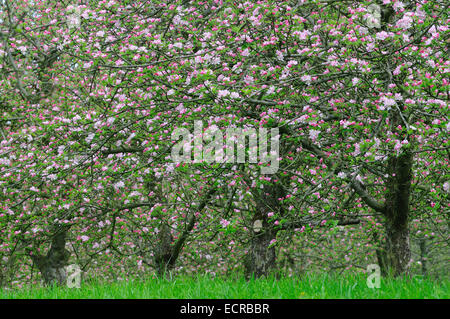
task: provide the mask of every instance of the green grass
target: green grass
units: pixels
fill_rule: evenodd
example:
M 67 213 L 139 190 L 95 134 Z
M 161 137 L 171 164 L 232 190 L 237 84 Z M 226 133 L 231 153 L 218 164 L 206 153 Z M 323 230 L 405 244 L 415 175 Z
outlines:
M 419 277 L 391 279 L 381 279 L 381 287 L 377 289 L 367 288 L 365 275 L 334 277 L 326 275 L 319 276 L 306 276 L 300 279 L 290 278 L 275 279 L 271 278 L 246 281 L 244 278 L 232 279 L 213 279 L 206 276 L 201 276 L 197 278 L 185 277 L 176 277 L 170 280 L 164 279 L 134 280 L 116 282 L 112 284 L 88 283 L 82 283 L 81 288 L 39 287 L 31 287 L 18 290 L 0 290 L 0 299 L 43 299 L 125 299 L 158 298 L 165 299 L 188 298 L 213 299 L 217 298 L 230 299 L 265 299 L 272 298 L 295 299 L 302 298 L 306 299 L 317 298 L 321 299 L 334 298 L 358 299 L 375 298 L 392 299 L 423 298 L 446 299 L 450 297 L 448 280 L 438 281 Z

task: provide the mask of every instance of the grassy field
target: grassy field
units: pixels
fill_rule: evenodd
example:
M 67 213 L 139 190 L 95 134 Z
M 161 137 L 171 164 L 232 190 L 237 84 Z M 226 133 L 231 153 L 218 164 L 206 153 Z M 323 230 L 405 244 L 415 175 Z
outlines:
M 219 298 L 228 299 L 267 299 L 271 298 L 294 299 L 302 298 L 307 299 L 315 298 L 324 299 L 333 298 L 360 299 L 373 298 L 392 299 L 425 298 L 446 299 L 450 297 L 449 281 L 425 279 L 420 277 L 391 279 L 381 279 L 381 287 L 377 289 L 371 289 L 367 287 L 365 276 L 353 276 L 331 277 L 323 274 L 322 276 L 306 276 L 301 279 L 289 278 L 278 279 L 271 278 L 246 281 L 242 278 L 236 279 L 213 279 L 205 276 L 196 278 L 182 277 L 176 277 L 170 280 L 164 279 L 152 279 L 147 281 L 137 280 L 122 281 L 111 284 L 102 284 L 91 282 L 82 283 L 81 288 L 35 287 L 24 288 L 19 290 L 0 290 L 0 299 L 80 299 L 151 299 L 155 298 L 168 299 L 186 298 L 213 299 Z

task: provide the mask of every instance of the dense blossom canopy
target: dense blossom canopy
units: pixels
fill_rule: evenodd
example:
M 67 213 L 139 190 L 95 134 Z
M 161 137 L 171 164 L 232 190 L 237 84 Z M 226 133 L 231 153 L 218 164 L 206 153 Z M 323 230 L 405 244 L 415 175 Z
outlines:
M 448 4 L 444 1 L 335 1 L 331 0 L 291 1 L 113 1 L 47 1 L 5 0 L 0 5 L 0 282 L 3 273 L 30 279 L 30 262 L 57 245 L 57 234 L 67 234 L 62 246 L 68 248 L 65 264 L 70 259 L 88 269 L 131 272 L 158 268 L 160 262 L 183 268 L 219 272 L 240 269 L 242 256 L 292 260 L 306 255 L 309 263 L 329 261 L 332 267 L 366 268 L 387 241 L 388 260 L 402 272 L 411 265 L 408 252 L 396 258 L 388 256 L 391 248 L 409 235 L 437 247 L 439 256 L 448 252 L 449 172 L 449 29 Z M 280 128 L 279 169 L 275 174 L 261 174 L 262 163 L 174 163 L 171 157 L 172 133 L 176 128 L 186 128 L 194 134 L 194 121 L 202 120 L 205 128 L 214 125 L 223 132 L 229 127 L 249 129 Z M 8 271 L 15 262 L 24 265 L 17 274 Z M 263 255 L 256 245 L 264 245 Z

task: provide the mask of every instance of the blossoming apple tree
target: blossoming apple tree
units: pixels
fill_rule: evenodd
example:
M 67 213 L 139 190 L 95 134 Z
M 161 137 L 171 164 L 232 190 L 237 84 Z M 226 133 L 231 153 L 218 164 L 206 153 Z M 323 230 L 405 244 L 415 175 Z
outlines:
M 411 258 L 409 233 L 411 220 L 433 221 L 436 233 L 447 234 L 448 152 L 448 6 L 439 1 L 256 1 L 88 1 L 84 4 L 55 1 L 4 1 L 1 5 L 1 162 L 0 250 L 9 269 L 15 260 L 26 263 L 28 256 L 47 282 L 65 282 L 65 266 L 74 255 L 84 267 L 109 252 L 152 266 L 160 275 L 174 268 L 187 243 L 220 240 L 215 229 L 230 228 L 245 247 L 244 267 L 247 275 L 263 276 L 276 268 L 278 241 L 313 227 L 361 224 L 360 232 L 374 232 L 372 221 L 382 222 L 384 230 L 377 230 L 378 261 L 386 274 L 398 275 L 408 271 Z M 279 168 L 274 174 L 261 174 L 262 163 L 174 163 L 171 156 L 173 130 L 192 127 L 196 119 L 224 131 L 230 127 L 280 129 Z M 379 9 L 374 22 L 373 7 Z

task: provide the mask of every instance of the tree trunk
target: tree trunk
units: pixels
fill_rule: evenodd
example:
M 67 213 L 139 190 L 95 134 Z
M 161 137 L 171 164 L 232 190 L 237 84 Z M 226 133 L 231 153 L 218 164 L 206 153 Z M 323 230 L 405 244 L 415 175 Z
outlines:
M 249 250 L 245 262 L 245 274 L 247 278 L 251 278 L 253 276 L 257 278 L 268 275 L 275 268 L 276 264 L 276 254 L 275 247 L 268 247 L 271 241 L 277 234 L 266 230 L 254 235 L 251 239 Z
M 166 222 L 162 222 L 161 226 L 161 230 L 158 236 L 158 241 L 154 249 L 154 262 L 157 274 L 161 277 L 165 275 L 167 271 L 171 271 L 175 266 L 177 260 L 185 244 L 185 243 L 194 227 L 197 220 L 195 213 L 203 211 L 207 205 L 210 199 L 217 191 L 216 187 L 211 187 L 201 200 L 198 206 L 194 206 L 191 210 L 191 215 L 184 230 L 175 242 L 170 230 L 169 226 Z
M 385 272 L 387 275 L 394 276 L 398 276 L 408 272 L 410 264 L 411 253 L 410 249 L 409 236 L 409 230 L 407 225 L 396 225 L 391 222 L 386 222 L 386 252 L 385 259 L 387 268 Z
M 171 235 L 169 226 L 165 223 L 161 224 L 161 229 L 158 235 L 158 241 L 156 246 L 154 250 L 154 262 L 157 274 L 159 277 L 163 277 L 166 273 L 166 272 L 171 270 L 174 266 L 176 260 L 173 255 L 173 249 L 172 244 L 173 240 L 173 236 Z
M 52 240 L 51 246 L 46 256 L 40 255 L 32 255 L 33 262 L 35 263 L 41 274 L 44 281 L 45 285 L 50 286 L 55 284 L 61 286 L 65 285 L 67 280 L 67 274 L 65 269 L 69 256 L 69 252 L 65 248 L 66 241 L 67 229 L 62 229 L 55 234 Z
M 423 238 L 419 240 L 420 254 L 420 258 L 422 269 L 422 274 L 423 276 L 427 276 L 427 251 L 426 240 Z
M 282 208 L 277 198 L 284 197 L 284 190 L 280 184 L 274 184 L 272 185 L 264 185 L 262 191 L 256 199 L 256 213 L 252 220 L 253 224 L 252 234 L 248 251 L 244 261 L 245 273 L 246 278 L 254 277 L 256 278 L 269 275 L 269 273 L 276 268 L 276 252 L 275 247 L 269 247 L 271 241 L 276 238 L 278 230 L 271 224 L 270 225 L 267 216 L 269 212 L 280 213 L 282 214 Z
M 412 176 L 412 167 L 413 157 L 410 152 L 406 151 L 398 156 L 393 156 L 389 159 L 388 168 L 389 176 L 386 200 L 385 215 L 386 218 L 385 223 L 386 239 L 385 248 L 385 266 L 384 273 L 393 276 L 398 276 L 402 274 L 407 273 L 410 265 L 411 252 L 410 247 L 408 221 L 409 217 L 410 191 Z

